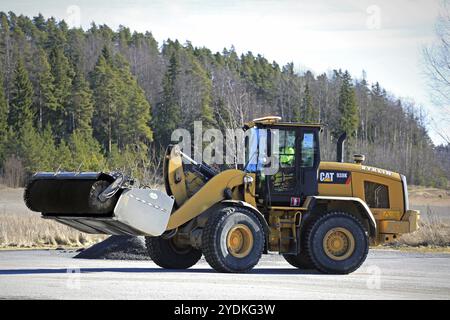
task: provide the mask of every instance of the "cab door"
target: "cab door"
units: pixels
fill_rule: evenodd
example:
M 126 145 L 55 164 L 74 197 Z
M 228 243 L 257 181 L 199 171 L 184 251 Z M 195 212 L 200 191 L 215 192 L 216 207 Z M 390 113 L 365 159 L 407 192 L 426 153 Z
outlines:
M 271 150 L 278 162 L 278 170 L 267 176 L 267 188 L 266 197 L 268 205 L 285 206 L 301 206 L 308 195 L 316 195 L 318 187 L 317 182 L 317 171 L 320 161 L 318 139 L 318 130 L 315 128 L 301 127 L 279 127 L 270 130 L 270 144 L 273 149 Z M 278 143 L 271 143 L 278 138 Z
M 299 148 L 300 157 L 299 166 L 300 189 L 299 192 L 303 200 L 306 196 L 317 195 L 318 193 L 318 170 L 320 163 L 320 157 L 319 138 L 318 136 L 319 132 L 317 128 L 302 128 L 300 131 Z

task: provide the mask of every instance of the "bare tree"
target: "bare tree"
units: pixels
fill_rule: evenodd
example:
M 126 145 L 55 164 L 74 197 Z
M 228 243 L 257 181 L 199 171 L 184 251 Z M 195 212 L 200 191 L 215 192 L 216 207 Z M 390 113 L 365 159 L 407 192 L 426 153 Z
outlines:
M 423 53 L 425 65 L 425 73 L 429 80 L 429 84 L 431 91 L 433 102 L 444 109 L 442 113 L 443 117 L 441 121 L 450 122 L 450 118 L 449 114 L 450 110 L 450 9 L 448 1 L 444 1 L 442 4 L 442 10 L 440 15 L 436 24 L 436 33 L 438 40 L 432 45 L 424 48 Z M 447 143 L 450 143 L 449 137 L 445 135 L 439 134 L 445 139 Z

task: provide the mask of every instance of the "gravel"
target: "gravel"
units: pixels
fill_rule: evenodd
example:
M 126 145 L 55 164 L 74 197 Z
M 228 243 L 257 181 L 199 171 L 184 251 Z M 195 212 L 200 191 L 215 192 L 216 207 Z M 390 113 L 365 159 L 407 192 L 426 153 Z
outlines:
M 121 260 L 150 260 L 146 249 L 144 237 L 122 236 L 110 236 L 105 240 L 86 249 L 77 254 L 74 258 L 85 259 L 98 259 Z

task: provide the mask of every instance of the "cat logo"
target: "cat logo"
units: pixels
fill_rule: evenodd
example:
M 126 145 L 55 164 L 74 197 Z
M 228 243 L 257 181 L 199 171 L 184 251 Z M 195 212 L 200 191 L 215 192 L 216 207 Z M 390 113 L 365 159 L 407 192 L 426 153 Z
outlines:
M 331 171 L 325 170 L 320 170 L 319 175 L 319 183 L 338 184 L 349 184 L 351 181 L 351 173 L 347 171 L 339 171 L 335 170 Z
M 333 181 L 334 176 L 334 172 L 320 172 L 320 182 L 325 182 L 332 183 Z

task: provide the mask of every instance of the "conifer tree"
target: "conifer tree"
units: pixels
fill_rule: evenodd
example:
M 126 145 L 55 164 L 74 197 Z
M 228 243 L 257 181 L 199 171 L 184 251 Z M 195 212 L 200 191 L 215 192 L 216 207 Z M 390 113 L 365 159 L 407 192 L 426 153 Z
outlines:
M 153 125 L 159 143 L 164 146 L 170 143 L 172 131 L 179 127 L 181 119 L 181 111 L 176 99 L 175 83 L 179 72 L 179 64 L 176 56 L 173 52 L 169 61 L 168 68 L 163 79 L 163 89 L 162 100 L 159 104 L 154 117 Z
M 151 108 L 145 96 L 144 92 L 139 86 L 136 79 L 131 72 L 128 64 L 122 55 L 118 54 L 114 57 L 115 71 L 118 76 L 118 82 L 121 100 L 121 104 L 118 113 L 119 115 L 117 120 L 120 132 L 121 140 L 119 146 L 141 142 L 146 143 L 152 141 L 153 133 L 149 126 L 151 119 Z
M 339 97 L 339 110 L 341 114 L 339 125 L 340 133 L 346 132 L 348 136 L 355 136 L 358 128 L 359 120 L 359 115 L 358 108 L 356 103 L 355 94 L 353 86 L 351 77 L 348 71 L 346 71 L 343 76 Z
M 70 125 L 69 108 L 72 80 L 74 72 L 61 47 L 54 47 L 51 52 L 49 58 L 54 79 L 54 95 L 56 103 L 56 109 L 51 120 L 57 139 L 60 139 L 65 137 L 69 131 Z
M 8 105 L 5 96 L 3 86 L 3 75 L 0 71 L 0 164 L 2 163 L 5 158 L 7 138 L 8 136 Z
M 77 73 L 84 73 L 86 67 L 86 63 L 89 59 L 89 57 L 85 55 L 84 50 L 86 40 L 84 31 L 81 28 L 77 29 L 74 28 L 69 30 L 68 37 L 68 41 L 67 56 L 70 62 Z
M 92 119 L 94 111 L 93 95 L 92 91 L 89 86 L 82 73 L 78 72 L 75 76 L 73 80 L 72 88 L 72 92 L 70 100 L 70 117 L 71 121 L 70 128 L 70 132 L 72 132 L 77 129 L 78 129 L 84 132 L 91 133 L 92 131 Z
M 134 79 L 130 79 L 131 83 L 128 87 L 130 91 L 130 95 L 127 108 L 125 110 L 125 115 L 123 119 L 126 120 L 127 124 L 121 126 L 122 130 L 121 133 L 123 136 L 123 143 L 125 144 L 142 142 L 145 143 L 151 142 L 153 138 L 153 133 L 149 125 L 151 118 L 151 109 L 149 104 L 142 89 L 139 87 Z
M 19 58 L 14 74 L 14 79 L 11 97 L 10 107 L 8 117 L 8 123 L 14 132 L 19 132 L 27 121 L 33 122 L 33 114 L 31 108 L 33 101 L 33 93 L 34 95 L 32 84 L 29 78 L 28 73 L 21 58 Z
M 26 120 L 20 131 L 19 137 L 20 155 L 21 159 L 24 161 L 25 167 L 29 172 L 44 171 L 52 171 L 56 170 L 54 161 L 55 151 L 52 135 L 49 127 L 45 130 L 43 136 L 35 129 L 31 120 Z
M 117 169 L 123 171 L 124 171 L 128 174 L 141 180 L 144 176 L 151 164 L 150 163 L 148 153 L 148 147 L 144 144 L 138 143 L 136 144 L 128 144 L 122 151 L 118 148 L 117 144 L 113 144 L 111 153 L 108 156 L 108 165 L 111 170 Z
M 70 149 L 66 141 L 62 140 L 59 145 L 55 148 L 55 158 L 54 160 L 56 165 L 60 166 L 62 170 L 74 171 L 77 170 L 83 170 L 83 168 L 78 165 L 74 164 L 74 163 Z
M 211 108 L 212 100 L 212 82 L 208 75 L 206 71 L 194 57 L 191 62 L 193 65 L 193 74 L 198 77 L 202 86 L 201 89 L 201 108 L 200 108 L 202 124 L 203 128 L 206 129 L 212 127 L 216 124 L 213 113 L 212 106 Z
M 72 134 L 69 139 L 69 147 L 71 151 L 72 157 L 72 168 L 76 169 L 80 166 L 83 171 L 100 171 L 105 169 L 106 165 L 105 159 L 101 151 L 101 147 L 99 143 L 88 133 L 77 130 L 75 130 Z
M 46 22 L 44 17 L 40 12 L 38 15 L 33 18 L 33 22 L 36 27 L 41 31 L 46 31 Z
M 47 124 L 43 131 L 40 135 L 40 139 L 42 144 L 41 148 L 41 152 L 43 161 L 42 162 L 43 168 L 38 170 L 56 170 L 61 164 L 61 169 L 64 169 L 62 163 L 56 162 L 56 148 L 52 131 L 50 124 Z
M 295 122 L 302 122 L 303 120 L 301 109 L 301 105 L 299 104 L 294 104 L 292 108 L 292 121 Z
M 136 79 L 132 74 L 128 64 L 121 54 L 112 55 L 106 47 L 105 47 L 98 61 L 93 74 L 94 97 L 95 101 L 94 132 L 96 136 L 108 152 L 111 152 L 112 144 L 117 143 L 120 149 L 130 143 L 137 143 L 141 142 L 146 143 L 152 141 L 153 134 L 149 125 L 151 120 L 151 113 L 150 106 L 143 91 L 139 86 Z
M 11 66 L 12 64 L 12 54 L 11 35 L 10 26 L 7 15 L 3 12 L 0 12 L 0 53 L 1 57 L 0 61 L 3 66 L 3 74 L 1 80 L 4 85 L 5 90 L 4 91 L 5 95 L 5 99 L 8 101 L 10 98 L 10 93 L 12 74 Z
M 45 126 L 50 122 L 52 114 L 57 110 L 57 101 L 54 94 L 55 88 L 54 82 L 54 78 L 51 72 L 51 68 L 47 58 L 46 52 L 42 49 L 40 49 L 38 54 L 38 58 L 37 65 L 39 69 L 37 71 L 37 76 L 35 88 L 35 110 L 37 126 L 41 132 Z
M 307 123 L 313 123 L 317 121 L 317 114 L 316 110 L 313 105 L 311 93 L 310 95 L 309 85 L 307 83 L 305 86 L 304 95 L 302 103 L 303 105 L 303 109 L 305 113 L 304 120 Z
M 115 122 L 119 99 L 119 93 L 117 77 L 118 77 L 108 62 L 109 57 L 104 50 L 104 53 L 99 57 L 93 73 L 93 83 L 95 107 L 93 122 L 94 135 L 99 141 L 108 153 L 111 152 L 112 145 L 117 136 L 116 132 L 117 128 Z

